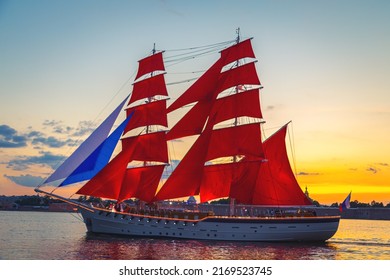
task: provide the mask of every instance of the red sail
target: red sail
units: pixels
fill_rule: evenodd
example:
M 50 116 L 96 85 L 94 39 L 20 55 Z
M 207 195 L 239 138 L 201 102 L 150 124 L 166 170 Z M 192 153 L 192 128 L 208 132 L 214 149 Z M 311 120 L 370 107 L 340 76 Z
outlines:
M 119 154 L 94 177 L 82 187 L 82 188 L 78 190 L 77 194 L 108 198 L 111 199 L 117 199 L 119 195 L 124 176 L 127 166 L 130 157 L 133 152 L 134 147 L 130 146 L 123 149 Z
M 166 109 L 166 100 L 160 100 L 151 102 L 130 108 L 126 110 L 128 116 L 131 112 L 135 111 L 135 112 L 131 120 L 125 129 L 125 133 L 133 129 L 140 127 L 151 125 L 159 125 L 167 127 L 168 126 L 167 122 Z
M 175 125 L 167 134 L 167 140 L 178 139 L 187 136 L 196 135 L 201 133 L 203 129 L 212 106 L 212 100 L 203 100 L 198 102 L 195 106 L 188 111 L 186 115 L 179 120 Z
M 154 161 L 168 163 L 168 155 L 166 142 L 165 131 L 158 132 L 131 137 L 122 139 L 122 143 L 125 150 L 126 149 L 131 146 L 134 146 L 134 151 L 131 156 L 131 160 L 148 161 Z
M 245 58 L 255 58 L 255 55 L 252 48 L 251 43 L 251 39 L 247 39 L 226 49 L 221 51 L 221 56 L 225 65 L 229 64 L 240 59 Z
M 162 52 L 160 52 L 153 55 L 147 57 L 139 61 L 139 65 L 137 74 L 135 79 L 137 79 L 142 76 L 146 74 L 150 73 L 154 71 L 165 71 L 164 63 L 163 62 Z
M 145 98 L 149 98 L 153 97 L 157 95 L 166 96 L 168 96 L 167 88 L 165 83 L 164 74 L 159 74 L 135 83 L 134 84 L 133 90 L 129 103 L 130 104 L 141 99 Z
M 236 165 L 226 164 L 219 164 L 213 165 L 205 166 L 203 172 L 199 195 L 200 195 L 200 202 L 202 203 L 211 200 L 224 197 L 228 197 L 230 192 L 230 187 L 232 179 L 232 171 Z
M 174 127 L 167 133 L 167 140 L 176 139 L 187 136 L 200 134 L 202 131 L 209 115 L 210 119 L 214 119 L 214 124 L 230 119 L 242 116 L 246 116 L 256 118 L 262 118 L 259 96 L 259 88 L 247 91 L 218 99 L 215 102 L 214 99 L 199 101 L 194 107 L 190 109 L 184 117 L 178 121 Z
M 210 68 L 189 88 L 174 102 L 167 109 L 168 113 L 173 111 L 181 107 L 200 100 L 210 98 L 214 93 L 215 84 L 217 80 L 221 70 L 222 65 L 221 64 L 221 60 L 219 60 Z
M 211 130 L 211 126 L 206 128 L 168 179 L 157 195 L 155 200 L 161 200 L 196 195 L 203 192 L 204 197 L 207 201 L 210 197 L 216 198 L 217 195 L 226 196 L 226 192 L 230 193 L 230 185 L 235 190 L 240 187 L 244 190 L 249 187 L 254 186 L 254 181 L 251 186 L 244 187 L 240 182 L 244 182 L 248 183 L 248 179 L 255 181 L 257 177 L 258 169 L 253 173 L 254 175 L 246 179 L 242 176 L 248 176 L 244 167 L 229 170 L 224 172 L 232 172 L 230 176 L 225 177 L 223 170 L 229 169 L 228 164 L 224 165 L 220 174 L 209 172 L 208 175 L 204 175 L 205 170 L 209 170 L 217 172 L 218 167 L 208 166 L 204 167 L 205 161 L 216 158 L 237 155 L 249 155 L 254 158 L 258 159 L 262 157 L 259 123 L 240 126 L 216 130 Z M 230 177 L 229 185 L 223 186 Z M 240 166 L 248 165 L 251 163 L 240 163 Z M 218 191 L 217 187 L 222 187 Z M 221 181 L 216 180 L 220 177 Z M 250 195 L 253 191 L 251 188 Z M 236 195 L 236 192 L 232 192 Z
M 262 115 L 260 107 L 259 89 L 255 89 L 228 96 L 223 98 L 217 99 L 210 115 L 212 119 L 215 115 L 215 123 L 219 123 L 233 118 L 244 116 L 256 118 L 262 118 Z
M 234 180 L 231 185 L 229 197 L 235 198 L 238 203 L 246 204 L 250 204 L 253 198 L 252 196 L 257 180 L 257 174 L 259 173 L 259 169 L 261 165 L 261 161 L 255 161 L 251 162 L 250 161 L 246 162 L 238 162 L 237 170 L 235 170 L 235 175 Z
M 252 195 L 260 165 L 260 162 L 248 162 L 238 162 L 227 164 L 221 164 L 205 166 L 200 190 L 200 194 L 201 202 L 204 202 L 219 198 L 226 197 L 236 198 L 237 202 L 246 204 L 252 202 Z
M 129 198 L 134 197 L 146 202 L 151 202 L 154 197 L 162 174 L 164 169 L 165 165 L 155 165 L 151 166 L 147 166 L 136 168 L 127 169 L 125 175 L 121 188 L 120 195 L 119 193 L 118 201 L 122 201 Z
M 212 134 L 208 148 L 208 152 L 205 161 L 217 158 L 238 155 L 250 156 L 258 159 L 263 158 L 263 153 L 261 139 L 260 127 L 258 123 L 252 123 L 254 124 L 249 124 L 221 129 L 215 130 L 212 131 Z
M 285 206 L 292 205 L 311 205 L 311 203 L 301 189 L 291 169 L 285 145 L 285 137 L 287 129 L 287 125 L 281 129 L 270 137 L 263 143 L 264 151 L 267 161 L 262 163 L 260 169 L 254 194 L 252 204 L 259 205 L 281 205 Z
M 199 194 L 199 188 L 202 178 L 205 159 L 211 134 L 211 130 L 206 130 L 196 141 L 164 184 L 163 186 L 157 194 L 154 200 L 157 201 L 161 200 L 185 197 Z
M 260 81 L 257 74 L 254 62 L 253 62 L 222 72 L 218 81 L 218 85 L 215 91 L 219 93 L 225 90 L 234 86 L 243 85 L 260 85 Z

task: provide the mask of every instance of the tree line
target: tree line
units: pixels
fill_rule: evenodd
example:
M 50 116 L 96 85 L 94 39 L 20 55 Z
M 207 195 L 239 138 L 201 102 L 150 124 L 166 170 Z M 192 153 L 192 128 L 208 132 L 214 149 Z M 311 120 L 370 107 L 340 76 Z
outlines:
M 385 205 L 381 202 L 378 202 L 374 200 L 369 203 L 360 202 L 357 200 L 355 200 L 350 202 L 350 207 L 353 208 L 390 208 L 390 203 L 389 203 Z M 332 204 L 331 207 L 339 207 L 339 203 L 336 202 Z
M 57 202 L 57 200 L 46 196 L 39 196 L 35 195 L 33 196 L 26 196 L 20 197 L 14 201 L 16 203 L 20 205 L 39 206 L 48 206 L 50 203 Z M 355 200 L 350 202 L 350 207 L 353 208 L 390 208 L 390 203 L 385 204 L 382 202 L 378 202 L 374 200 L 369 203 L 361 202 Z M 80 201 L 97 202 L 103 201 L 99 198 L 81 196 L 78 200 Z M 215 200 L 209 203 L 212 204 L 229 204 L 231 199 L 222 198 L 224 199 Z M 313 205 L 319 206 L 323 206 L 318 201 L 312 200 Z M 336 202 L 332 204 L 331 203 L 330 207 L 339 207 L 339 203 Z

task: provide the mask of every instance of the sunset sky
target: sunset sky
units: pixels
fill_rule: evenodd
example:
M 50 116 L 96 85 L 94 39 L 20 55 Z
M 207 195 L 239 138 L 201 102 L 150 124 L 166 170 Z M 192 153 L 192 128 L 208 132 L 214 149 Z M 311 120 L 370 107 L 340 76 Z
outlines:
M 259 0 L 225 1 L 126 1 L 26 0 L 12 1 L 0 0 L 0 195 L 34 194 L 33 189 L 48 176 L 61 161 L 75 149 L 77 140 L 84 139 L 91 131 L 130 91 L 138 60 L 150 54 L 155 42 L 157 50 L 167 50 L 165 54 L 171 56 L 170 50 L 214 44 L 235 39 L 238 26 L 243 38 L 255 37 L 252 42 L 258 61 L 256 66 L 262 84 L 261 101 L 267 136 L 292 119 L 289 134 L 293 141 L 294 163 L 298 181 L 303 189 L 307 186 L 311 197 L 325 204 L 342 201 L 352 190 L 352 200 L 390 203 L 390 1 L 332 0 L 263 1 Z M 177 66 L 167 67 L 167 82 L 173 82 L 182 79 L 173 72 L 206 70 L 218 57 L 218 52 L 201 59 Z M 172 102 L 189 84 L 168 87 Z M 65 188 L 62 192 L 72 194 L 75 189 Z

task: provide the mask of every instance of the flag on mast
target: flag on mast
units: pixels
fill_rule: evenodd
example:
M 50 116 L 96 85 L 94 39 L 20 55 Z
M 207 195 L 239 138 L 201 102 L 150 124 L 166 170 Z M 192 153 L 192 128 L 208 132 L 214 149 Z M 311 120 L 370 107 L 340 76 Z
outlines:
M 340 205 L 339 208 L 340 212 L 341 212 L 346 209 L 350 208 L 350 203 L 351 195 L 351 191 L 348 196 L 345 199 Z

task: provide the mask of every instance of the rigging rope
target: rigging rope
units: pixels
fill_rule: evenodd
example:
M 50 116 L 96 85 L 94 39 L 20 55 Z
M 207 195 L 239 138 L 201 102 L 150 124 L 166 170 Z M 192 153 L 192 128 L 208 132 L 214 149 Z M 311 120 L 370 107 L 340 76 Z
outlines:
M 178 60 L 182 57 L 190 57 L 199 55 L 205 53 L 212 53 L 222 49 L 221 47 L 215 47 L 210 49 L 206 49 L 190 52 L 188 52 L 172 56 L 169 56 L 165 58 L 165 61 L 169 63 L 169 62 L 173 61 Z
M 194 80 L 196 80 L 200 77 L 196 77 L 194 78 L 188 79 L 180 81 L 168 83 L 166 83 L 167 87 L 169 85 L 181 84 L 182 83 L 190 82 Z
M 190 51 L 181 53 L 181 54 L 174 55 L 165 57 L 165 62 L 167 67 L 192 59 L 202 56 L 207 55 L 221 51 L 222 49 L 228 45 L 233 43 L 235 41 L 226 41 L 228 42 L 224 42 L 207 46 L 202 47 L 198 47 L 186 49 L 180 49 L 183 50 L 192 50 Z
M 213 53 L 219 52 L 227 46 L 235 43 L 235 40 L 226 41 L 207 45 L 197 46 L 188 48 L 176 49 L 164 50 L 168 53 L 181 52 L 183 53 L 174 54 L 165 58 L 165 65 L 167 68 L 180 63 L 203 56 L 209 55 Z M 93 121 L 91 127 L 96 125 L 97 120 L 99 119 L 102 114 L 113 101 L 126 86 L 133 78 L 137 71 L 135 70 L 133 74 L 125 81 L 111 98 L 106 104 L 100 111 Z M 198 77 L 194 78 L 188 79 L 181 81 L 167 83 L 167 85 L 171 85 L 189 82 L 197 79 Z M 175 73 L 178 74 L 192 74 L 204 72 L 205 71 L 194 71 L 186 73 Z M 44 183 L 47 178 L 44 178 L 37 187 L 38 190 Z M 57 169 L 64 161 L 59 161 L 54 169 Z M 51 192 L 52 193 L 60 187 L 56 186 Z M 76 143 L 80 142 L 81 136 L 76 140 Z M 73 193 L 70 197 L 74 196 L 77 193 Z M 67 154 L 71 153 L 69 148 L 69 150 Z
M 289 138 L 290 146 L 292 157 L 294 167 L 294 171 L 295 175 L 297 175 L 296 162 L 295 150 L 295 146 L 293 140 L 294 142 L 294 137 L 292 121 L 290 121 L 291 125 L 291 129 L 292 137 L 291 136 L 289 131 L 288 129 L 288 134 Z M 292 138 L 292 140 L 290 139 Z
M 186 48 L 178 49 L 165 50 L 165 52 L 170 52 L 183 51 L 196 49 L 200 49 L 204 48 L 213 47 L 221 45 L 226 45 L 230 44 L 235 43 L 235 40 L 229 40 L 231 41 L 226 41 L 212 44 L 208 45 L 198 46 Z

